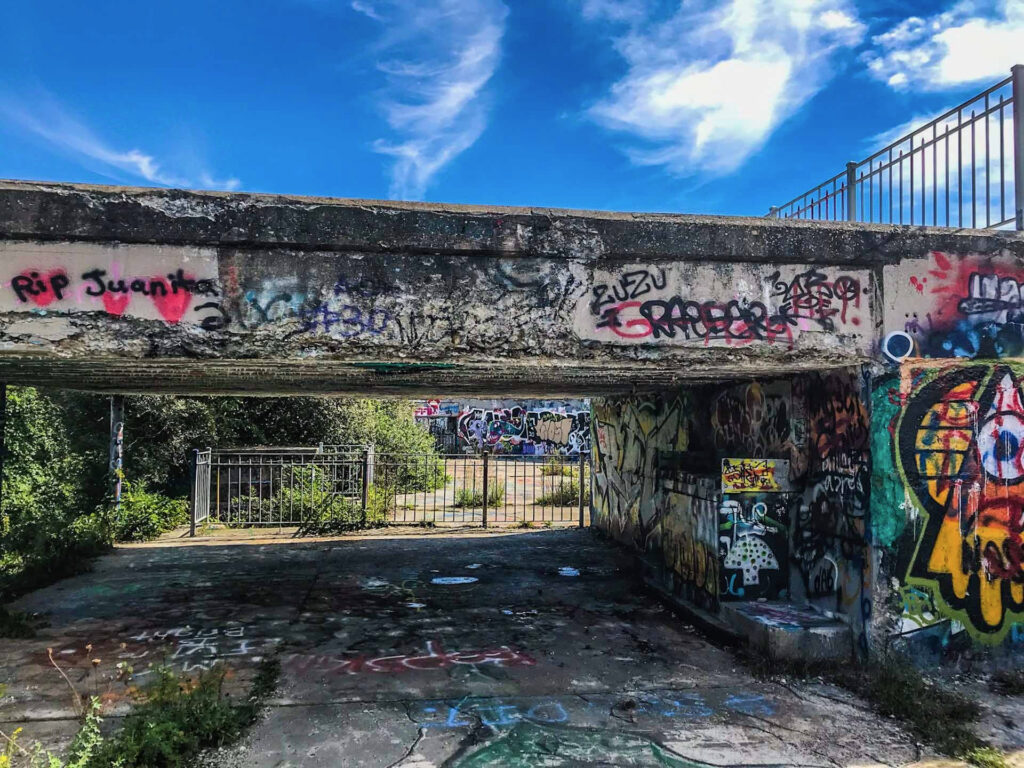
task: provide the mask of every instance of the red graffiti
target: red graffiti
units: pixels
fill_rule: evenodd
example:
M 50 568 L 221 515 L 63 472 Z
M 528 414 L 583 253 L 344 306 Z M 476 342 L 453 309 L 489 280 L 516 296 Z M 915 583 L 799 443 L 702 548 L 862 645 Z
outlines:
M 11 286 L 22 303 L 30 300 L 40 307 L 46 307 L 54 301 L 63 298 L 63 292 L 68 286 L 70 282 L 64 269 L 55 269 L 43 275 L 38 270 L 29 269 L 12 278 Z
M 532 666 L 537 663 L 532 657 L 507 646 L 488 651 L 445 652 L 438 641 L 427 641 L 427 653 L 385 656 L 372 658 L 358 657 L 348 659 L 313 655 L 292 655 L 286 660 L 286 664 L 304 671 L 315 670 L 331 674 L 394 673 L 443 669 L 458 665 L 476 665 L 489 664 L 501 667 Z
M 102 296 L 102 300 L 106 311 L 111 315 L 120 316 L 124 313 L 131 298 L 131 294 L 127 293 L 126 294 L 105 292 Z
M 165 277 L 154 277 L 151 282 L 164 286 L 165 292 L 154 292 L 151 297 L 154 304 L 164 319 L 171 323 L 178 323 L 183 316 L 191 301 L 192 295 L 190 291 L 184 290 L 173 290 L 171 285 Z M 190 280 L 193 278 L 185 278 Z

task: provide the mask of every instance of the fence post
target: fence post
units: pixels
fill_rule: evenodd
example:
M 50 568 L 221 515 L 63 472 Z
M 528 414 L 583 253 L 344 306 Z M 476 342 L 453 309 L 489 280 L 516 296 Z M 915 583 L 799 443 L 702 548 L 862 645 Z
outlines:
M 112 485 L 115 507 L 119 507 L 121 498 L 123 471 L 123 443 L 124 421 L 124 397 L 120 395 L 111 395 L 110 400 L 110 425 L 108 452 L 110 477 Z
M 847 205 L 846 220 L 852 222 L 857 220 L 856 209 L 856 197 L 857 193 L 856 188 L 857 181 L 856 176 L 857 162 L 849 161 L 846 167 L 846 199 Z
M 483 454 L 483 491 L 482 514 L 482 527 L 486 529 L 488 521 L 487 513 L 488 495 L 489 454 L 486 450 Z
M 1024 230 L 1024 64 L 1018 64 L 1011 67 L 1012 83 L 1013 123 L 1014 168 L 1015 198 L 1014 205 L 1015 213 L 1015 228 L 1019 231 Z
M 372 445 L 366 445 L 363 451 L 361 476 L 361 499 L 362 521 L 364 527 L 367 523 L 368 515 L 368 497 L 369 487 L 372 480 L 373 469 L 372 465 L 373 457 L 373 449 Z
M 581 450 L 578 455 L 579 485 L 578 501 L 579 505 L 579 527 L 584 528 L 584 501 L 585 497 L 584 480 L 586 463 L 585 465 L 583 450 Z
M 198 495 L 196 491 L 197 468 L 199 452 L 199 449 L 193 449 L 193 453 L 190 464 L 190 497 L 189 501 L 190 511 L 190 526 L 189 537 L 195 537 L 197 524 L 197 511 Z

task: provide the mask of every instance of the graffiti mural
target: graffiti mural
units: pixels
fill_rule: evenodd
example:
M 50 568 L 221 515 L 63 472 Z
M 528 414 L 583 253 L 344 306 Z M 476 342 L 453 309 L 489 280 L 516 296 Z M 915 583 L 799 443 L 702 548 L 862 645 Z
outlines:
M 886 285 L 892 284 L 893 301 L 886 309 L 886 335 L 881 343 L 881 352 L 894 364 L 915 357 L 938 358 L 997 359 L 1024 356 L 1024 306 L 1021 289 L 1024 273 L 1011 255 L 949 254 L 935 251 L 925 259 L 906 260 L 899 265 L 886 267 Z
M 747 457 L 788 459 L 791 479 L 802 477 L 806 467 L 806 418 L 800 401 L 792 396 L 791 382 L 781 381 L 767 384 L 756 382 L 731 387 L 715 397 L 710 409 L 710 425 L 714 451 L 720 455 Z
M 514 406 L 509 408 L 482 409 L 475 408 L 464 411 L 458 417 L 458 436 L 463 447 L 471 451 L 531 455 L 561 454 L 572 455 L 590 452 L 590 410 L 569 411 L 531 410 Z
M 745 493 L 728 495 L 718 510 L 719 551 L 721 563 L 721 592 L 723 599 L 782 599 L 788 594 L 788 539 L 791 507 L 794 496 L 782 493 Z
M 896 456 L 914 506 L 925 519 L 906 576 L 906 584 L 934 597 L 935 610 L 945 618 L 961 621 L 978 641 L 999 643 L 1024 611 L 1024 373 L 1019 365 L 975 365 L 948 370 L 919 369 L 905 371 L 906 402 L 899 422 Z

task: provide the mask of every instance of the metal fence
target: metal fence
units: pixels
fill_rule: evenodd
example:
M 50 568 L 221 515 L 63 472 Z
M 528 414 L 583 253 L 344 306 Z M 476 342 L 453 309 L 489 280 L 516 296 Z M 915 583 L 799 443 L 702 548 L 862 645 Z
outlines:
M 780 206 L 771 207 L 768 217 L 791 219 L 831 220 L 969 228 L 1024 228 L 1024 64 L 1011 69 L 1011 76 L 895 141 L 864 160 L 847 164 L 846 170 Z
M 232 526 L 295 526 L 312 531 L 394 524 L 425 524 L 488 525 L 576 523 L 581 526 L 588 524 L 592 480 L 588 454 L 543 457 L 424 453 L 378 454 L 372 446 L 322 446 L 316 449 L 282 449 L 275 451 L 197 451 L 192 517 L 192 531 L 206 520 Z

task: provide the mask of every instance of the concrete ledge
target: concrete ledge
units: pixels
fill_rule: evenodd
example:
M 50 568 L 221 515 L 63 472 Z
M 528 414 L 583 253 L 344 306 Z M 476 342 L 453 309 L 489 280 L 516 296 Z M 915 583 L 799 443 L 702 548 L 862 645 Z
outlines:
M 775 660 L 808 662 L 815 661 L 852 659 L 854 646 L 851 627 L 837 620 L 831 619 L 810 609 L 783 602 L 723 602 L 720 608 L 720 618 L 737 633 L 743 635 L 750 647 Z

